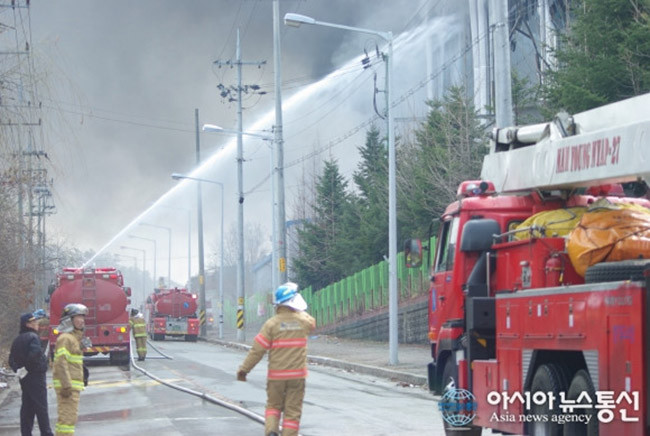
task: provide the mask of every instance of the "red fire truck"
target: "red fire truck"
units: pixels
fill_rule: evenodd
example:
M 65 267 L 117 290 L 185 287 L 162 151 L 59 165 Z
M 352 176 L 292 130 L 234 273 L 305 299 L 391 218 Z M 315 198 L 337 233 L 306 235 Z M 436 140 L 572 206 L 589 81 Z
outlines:
M 526 220 L 542 211 L 585 209 L 600 200 L 612 205 L 650 206 L 646 198 L 625 197 L 621 183 L 647 181 L 650 176 L 650 93 L 574 115 L 559 116 L 551 123 L 495 130 L 479 181 L 464 181 L 458 189 L 458 200 L 448 206 L 442 216 L 432 267 L 429 295 L 429 335 L 433 360 L 428 366 L 429 388 L 443 395 L 443 417 L 458 411 L 471 419 L 469 428 L 456 427 L 468 421 L 445 419 L 446 433 L 480 434 L 481 427 L 511 434 L 568 435 L 650 435 L 650 260 L 628 260 L 596 263 L 581 274 L 573 264 L 567 249 L 568 239 L 552 230 L 552 225 L 522 225 Z M 646 257 L 650 233 L 641 231 L 625 236 L 640 252 L 631 249 L 631 258 Z M 445 395 L 460 390 L 469 391 L 473 398 Z M 600 247 L 607 253 L 613 246 Z
M 166 336 L 183 336 L 186 341 L 196 341 L 199 333 L 199 320 L 196 315 L 197 310 L 196 295 L 185 289 L 174 288 L 172 289 L 165 289 L 157 288 L 154 293 L 147 298 L 146 305 L 146 315 L 147 331 L 153 340 L 164 340 Z
M 84 349 L 84 355 L 91 356 L 100 353 L 109 355 L 112 364 L 128 364 L 130 352 L 130 330 L 127 306 L 130 302 L 130 288 L 123 288 L 123 277 L 120 271 L 111 267 L 104 268 L 64 268 L 61 273 L 57 274 L 55 288 L 50 298 L 50 349 L 52 354 L 58 333 L 56 328 L 60 321 L 60 317 L 63 309 L 68 303 L 82 303 L 89 309 L 85 321 L 85 335 L 92 341 L 92 346 Z

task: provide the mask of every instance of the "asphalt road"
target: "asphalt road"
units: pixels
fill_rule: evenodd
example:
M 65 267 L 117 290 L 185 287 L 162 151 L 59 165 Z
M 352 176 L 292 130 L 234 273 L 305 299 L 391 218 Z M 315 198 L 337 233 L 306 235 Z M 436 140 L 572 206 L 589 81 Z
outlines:
M 158 436 L 167 435 L 263 435 L 262 425 L 234 412 L 160 384 L 132 368 L 127 370 L 98 363 L 91 367 L 91 382 L 82 395 L 76 435 L 138 435 L 154 433 Z M 331 368 L 311 365 L 300 431 L 303 436 L 330 435 L 443 435 L 441 418 L 436 403 L 428 392 L 418 387 L 405 387 L 387 380 Z M 238 404 L 263 417 L 265 404 L 266 366 L 265 359 L 252 371 L 246 383 L 235 381 L 236 369 L 245 357 L 245 352 L 206 343 L 189 343 L 177 341 L 154 342 L 159 349 L 174 360 L 156 359 L 157 353 L 150 348 L 149 357 L 141 366 L 164 380 Z M 15 394 L 0 411 L 0 434 L 19 434 L 19 420 L 20 396 Z M 51 423 L 56 421 L 56 402 L 54 392 L 50 389 L 49 394 Z

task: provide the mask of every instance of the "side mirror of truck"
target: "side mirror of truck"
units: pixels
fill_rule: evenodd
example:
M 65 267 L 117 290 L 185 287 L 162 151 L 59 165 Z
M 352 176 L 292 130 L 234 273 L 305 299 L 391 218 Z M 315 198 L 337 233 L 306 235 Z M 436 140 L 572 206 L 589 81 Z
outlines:
M 416 268 L 421 267 L 422 263 L 422 245 L 421 240 L 417 239 L 410 239 L 405 242 L 404 248 L 406 267 L 409 268 Z
M 132 294 L 131 288 L 129 287 L 124 287 L 124 291 L 127 297 L 130 297 Z

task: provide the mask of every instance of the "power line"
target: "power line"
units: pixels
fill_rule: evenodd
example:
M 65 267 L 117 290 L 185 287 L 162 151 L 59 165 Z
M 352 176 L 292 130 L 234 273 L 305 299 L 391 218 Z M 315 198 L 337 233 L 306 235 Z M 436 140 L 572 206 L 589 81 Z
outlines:
M 52 106 L 47 105 L 43 105 L 43 107 L 68 113 L 84 116 L 90 118 L 94 118 L 102 120 L 107 121 L 143 127 L 165 130 L 174 131 L 194 133 L 196 129 L 189 128 L 185 129 L 166 126 L 162 126 L 158 125 L 128 120 L 112 118 L 108 117 L 101 116 L 91 113 L 59 108 Z

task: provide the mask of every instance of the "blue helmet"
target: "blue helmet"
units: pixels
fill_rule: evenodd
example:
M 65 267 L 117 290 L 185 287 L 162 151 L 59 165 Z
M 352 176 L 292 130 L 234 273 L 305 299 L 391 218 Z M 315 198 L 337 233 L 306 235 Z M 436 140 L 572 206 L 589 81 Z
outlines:
M 290 300 L 298 294 L 298 285 L 291 282 L 287 282 L 277 288 L 274 295 L 275 299 L 275 304 L 281 304 Z

